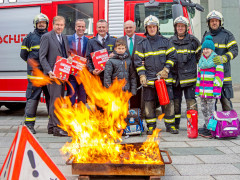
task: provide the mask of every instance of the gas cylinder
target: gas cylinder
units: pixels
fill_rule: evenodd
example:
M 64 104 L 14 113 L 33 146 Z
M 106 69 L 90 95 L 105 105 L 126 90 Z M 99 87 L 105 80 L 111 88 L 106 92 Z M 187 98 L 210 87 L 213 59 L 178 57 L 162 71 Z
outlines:
M 187 113 L 187 134 L 189 138 L 197 138 L 198 136 L 198 112 L 195 110 L 188 110 Z
M 157 93 L 159 100 L 160 105 L 166 105 L 170 103 L 170 102 L 167 89 L 166 84 L 164 79 L 157 78 L 159 79 L 155 81 L 155 85 Z

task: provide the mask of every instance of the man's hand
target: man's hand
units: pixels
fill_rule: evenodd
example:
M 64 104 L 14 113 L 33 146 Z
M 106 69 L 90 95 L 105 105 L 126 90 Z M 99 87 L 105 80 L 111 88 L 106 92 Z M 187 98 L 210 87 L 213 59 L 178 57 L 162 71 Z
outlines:
M 72 63 L 73 60 L 71 56 L 70 56 L 67 58 L 68 62 L 68 63 Z
M 223 56 L 215 56 L 213 59 L 214 64 L 218 65 L 221 64 L 226 63 L 227 62 L 227 58 L 226 55 L 221 55 Z
M 165 67 L 164 67 L 162 71 L 158 72 L 156 75 L 161 77 L 159 78 L 166 79 L 168 78 L 169 69 Z
M 93 72 L 94 75 L 99 75 L 103 70 L 94 69 Z
M 52 79 L 57 78 L 53 72 L 50 72 L 48 73 L 50 78 Z
M 142 86 L 147 87 L 147 80 L 146 75 L 140 75 L 140 81 L 141 85 L 144 85 Z

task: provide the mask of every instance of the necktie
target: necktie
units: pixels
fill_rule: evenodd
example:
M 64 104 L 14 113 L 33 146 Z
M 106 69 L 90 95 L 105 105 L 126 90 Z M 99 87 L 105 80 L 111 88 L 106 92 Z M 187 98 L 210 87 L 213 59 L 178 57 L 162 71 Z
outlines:
M 81 38 L 79 36 L 78 41 L 77 53 L 80 57 L 82 55 L 81 50 Z
M 60 44 L 62 44 L 62 40 L 61 35 L 58 35 Z
M 129 38 L 130 42 L 129 51 L 131 56 L 132 56 L 133 48 L 133 44 L 132 37 Z
M 105 38 L 102 38 L 102 44 L 105 48 Z

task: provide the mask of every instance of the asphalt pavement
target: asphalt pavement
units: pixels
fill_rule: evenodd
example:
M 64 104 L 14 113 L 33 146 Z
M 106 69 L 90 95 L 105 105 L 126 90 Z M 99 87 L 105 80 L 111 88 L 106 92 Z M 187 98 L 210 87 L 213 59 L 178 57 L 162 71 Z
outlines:
M 169 151 L 173 163 L 165 166 L 165 176 L 160 179 L 166 180 L 214 180 L 212 179 L 221 180 L 236 180 L 240 179 L 240 138 L 223 140 L 215 139 L 208 139 L 201 137 L 194 139 L 189 139 L 187 136 L 186 118 L 184 114 L 186 108 L 184 102 L 182 111 L 183 117 L 180 126 L 180 133 L 175 135 L 165 132 L 164 121 L 158 121 L 157 126 L 158 128 L 162 129 L 160 133 L 160 149 Z M 64 165 L 68 157 L 61 154 L 59 149 L 68 141 L 72 141 L 70 137 L 57 137 L 47 134 L 47 125 L 48 119 L 45 104 L 40 103 L 37 114 L 37 118 L 35 128 L 38 133 L 34 136 L 37 138 L 41 145 L 68 180 L 77 180 L 78 176 L 72 174 L 70 165 Z M 0 107 L 0 167 L 2 166 L 10 147 L 16 132 L 19 124 L 24 120 L 23 116 L 24 110 L 11 111 L 4 107 Z M 128 138 L 123 138 L 123 142 L 144 142 L 148 136 L 144 132 L 142 136 L 132 136 Z M 240 116 L 240 96 L 237 95 L 233 102 L 233 106 Z M 203 117 L 201 112 L 199 112 L 199 126 L 203 126 Z M 167 161 L 166 155 L 164 158 Z

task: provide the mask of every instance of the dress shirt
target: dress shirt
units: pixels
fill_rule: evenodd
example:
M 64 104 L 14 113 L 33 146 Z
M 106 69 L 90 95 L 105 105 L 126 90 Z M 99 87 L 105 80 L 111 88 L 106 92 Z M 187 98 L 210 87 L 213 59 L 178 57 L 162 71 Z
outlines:
M 75 33 L 75 39 L 76 49 L 77 52 L 78 48 L 77 50 L 78 44 L 79 39 L 78 41 L 79 36 Z M 84 36 L 79 37 L 81 38 L 80 42 L 81 40 L 81 53 L 83 50 L 83 38 Z

